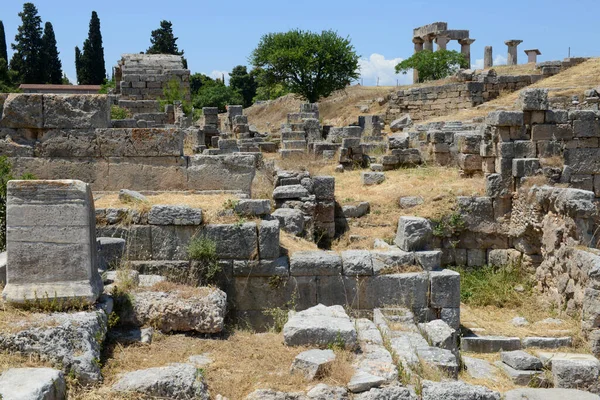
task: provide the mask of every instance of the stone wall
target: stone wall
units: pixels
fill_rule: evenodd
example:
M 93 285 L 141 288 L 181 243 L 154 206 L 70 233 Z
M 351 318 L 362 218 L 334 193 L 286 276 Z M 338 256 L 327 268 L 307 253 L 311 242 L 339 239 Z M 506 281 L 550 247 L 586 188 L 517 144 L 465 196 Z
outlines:
M 125 188 L 139 190 L 231 190 L 249 193 L 260 155 L 240 154 L 210 156 L 206 155 L 183 156 L 183 143 L 186 131 L 177 127 L 154 128 L 112 128 L 108 95 L 0 94 L 0 154 L 9 158 L 17 175 L 28 172 L 40 179 L 77 179 L 91 184 L 93 190 L 119 190 Z
M 439 263 L 430 262 L 438 256 L 436 252 L 407 252 L 399 250 L 349 251 L 338 253 L 326 251 L 300 251 L 288 255 L 279 245 L 279 221 L 267 216 L 262 221 L 239 224 L 202 225 L 201 211 L 178 206 L 153 206 L 148 213 L 125 209 L 96 209 L 97 237 L 120 237 L 127 241 L 125 257 L 129 265 L 143 273 L 158 273 L 176 279 L 186 276 L 192 263 L 187 259 L 187 247 L 192 237 L 203 236 L 215 241 L 221 270 L 218 280 L 220 285 L 227 293 L 234 316 L 259 328 L 272 321 L 263 311 L 272 308 L 288 308 L 305 309 L 318 304 L 350 306 L 358 310 L 371 311 L 375 308 L 387 305 L 401 305 L 410 308 L 421 322 L 441 318 L 457 328 L 460 316 L 459 305 L 459 275 L 451 271 L 439 270 Z M 411 266 L 414 271 L 422 268 L 422 272 L 390 274 L 390 268 Z
M 385 115 L 385 123 L 390 123 L 401 116 L 408 113 L 413 121 L 418 121 L 438 116 L 444 116 L 465 108 L 471 108 L 498 97 L 501 93 L 519 90 L 541 79 L 541 75 L 505 76 L 496 76 L 493 69 L 480 74 L 475 74 L 471 71 L 459 76 L 460 82 L 443 85 L 427 86 L 401 90 L 391 95 Z

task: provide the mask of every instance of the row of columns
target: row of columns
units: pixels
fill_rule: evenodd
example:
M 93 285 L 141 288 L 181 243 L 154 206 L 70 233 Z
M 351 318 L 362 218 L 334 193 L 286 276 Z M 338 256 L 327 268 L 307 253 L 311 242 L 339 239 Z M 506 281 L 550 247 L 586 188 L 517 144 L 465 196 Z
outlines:
M 522 40 L 509 40 L 504 42 L 508 46 L 507 61 L 507 65 L 517 65 L 518 63 L 517 48 L 519 44 L 523 42 Z M 493 65 L 493 55 L 491 46 L 486 46 L 484 50 L 484 68 L 491 68 Z M 524 51 L 528 58 L 528 63 L 537 63 L 537 56 L 542 54 L 538 49 L 531 49 Z

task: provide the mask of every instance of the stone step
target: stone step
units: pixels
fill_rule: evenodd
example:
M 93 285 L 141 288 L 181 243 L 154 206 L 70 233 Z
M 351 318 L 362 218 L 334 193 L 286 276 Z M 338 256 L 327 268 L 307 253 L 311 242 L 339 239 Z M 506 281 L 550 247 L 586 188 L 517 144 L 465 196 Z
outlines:
M 296 149 L 280 149 L 279 152 L 281 156 L 282 159 L 287 159 L 297 157 L 301 157 L 306 153 L 304 150 Z
M 283 131 L 281 135 L 282 141 L 297 140 L 305 140 L 306 135 L 304 131 L 293 131 L 289 132 L 287 131 Z
M 521 349 L 521 342 L 520 338 L 516 337 L 492 336 L 470 336 L 470 337 L 461 337 L 461 350 L 478 353 L 491 353 L 498 352 L 502 350 L 506 351 L 519 350 Z
M 283 149 L 290 150 L 298 149 L 296 150 L 302 150 L 306 149 L 307 145 L 306 141 L 302 140 L 292 140 L 288 141 L 282 141 Z

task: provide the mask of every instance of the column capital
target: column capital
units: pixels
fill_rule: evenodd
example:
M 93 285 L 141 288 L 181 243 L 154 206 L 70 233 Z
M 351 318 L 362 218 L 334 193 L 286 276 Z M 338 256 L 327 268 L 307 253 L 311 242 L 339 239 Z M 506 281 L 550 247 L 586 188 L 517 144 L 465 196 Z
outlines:
M 532 54 L 540 55 L 542 54 L 539 49 L 531 49 L 527 50 L 524 50 L 525 54 L 529 55 L 529 53 L 534 53 Z
M 522 40 L 508 40 L 504 43 L 508 46 L 517 46 L 524 41 Z
M 412 40 L 413 43 L 416 44 L 423 44 L 424 42 L 424 40 L 422 38 L 418 37 L 414 37 Z
M 476 39 L 467 38 L 465 39 L 459 39 L 458 42 L 459 44 L 464 45 L 470 45 L 476 41 Z

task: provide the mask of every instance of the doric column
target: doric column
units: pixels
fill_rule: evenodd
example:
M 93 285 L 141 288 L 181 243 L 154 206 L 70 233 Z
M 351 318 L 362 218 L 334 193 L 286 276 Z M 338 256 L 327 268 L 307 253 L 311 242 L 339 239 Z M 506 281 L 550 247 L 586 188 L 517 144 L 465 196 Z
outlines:
M 508 46 L 507 65 L 516 65 L 518 64 L 517 55 L 517 46 L 524 41 L 521 40 L 509 40 L 504 42 Z
M 431 35 L 427 35 L 422 37 L 423 41 L 424 41 L 423 45 L 423 49 L 426 50 L 433 51 L 433 38 Z
M 461 54 L 464 56 L 468 63 L 469 68 L 471 68 L 471 59 L 470 48 L 471 44 L 475 42 L 475 39 L 465 38 L 467 39 L 462 39 L 458 40 L 458 41 L 461 46 Z
M 414 52 L 415 54 L 422 51 L 423 49 L 423 43 L 424 43 L 423 39 L 419 38 L 420 37 L 415 37 L 414 39 L 413 37 L 414 48 Z M 413 69 L 413 83 L 418 83 L 419 75 L 418 76 L 418 71 L 417 69 Z
M 486 46 L 484 49 L 484 69 L 490 68 L 493 67 L 493 50 L 492 46 Z
M 437 37 L 436 35 L 435 41 L 437 45 L 437 50 L 446 50 L 447 46 L 447 44 L 450 40 L 449 36 L 447 35 L 438 35 Z
M 524 51 L 525 53 L 528 57 L 528 63 L 537 63 L 537 56 L 542 54 L 541 53 L 539 50 L 540 49 L 529 49 L 531 50 L 526 50 Z

